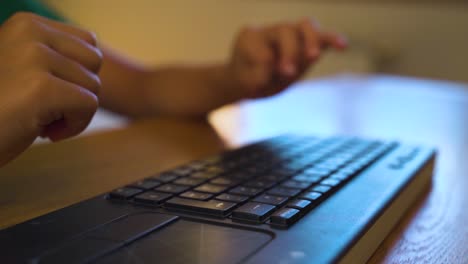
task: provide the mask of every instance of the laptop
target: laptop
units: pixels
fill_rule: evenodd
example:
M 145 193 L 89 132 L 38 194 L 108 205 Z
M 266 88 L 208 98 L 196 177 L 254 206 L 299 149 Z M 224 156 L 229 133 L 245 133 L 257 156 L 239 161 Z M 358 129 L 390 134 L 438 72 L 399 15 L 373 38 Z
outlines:
M 436 154 L 433 148 L 396 142 L 341 136 L 322 138 L 300 135 L 282 135 L 182 165 L 167 171 L 157 173 L 107 193 L 0 231 L 0 259 L 2 263 L 222 263 L 362 263 L 369 258 L 410 206 L 430 186 Z

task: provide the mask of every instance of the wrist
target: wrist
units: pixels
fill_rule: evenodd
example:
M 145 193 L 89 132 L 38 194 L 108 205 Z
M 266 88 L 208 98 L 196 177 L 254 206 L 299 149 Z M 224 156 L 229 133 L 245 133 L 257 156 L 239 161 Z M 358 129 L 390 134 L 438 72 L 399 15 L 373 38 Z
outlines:
M 217 86 L 218 89 L 222 89 L 223 94 L 228 102 L 226 103 L 231 103 L 239 101 L 245 97 L 242 91 L 242 87 L 240 87 L 240 84 L 230 63 L 225 63 L 218 66 L 218 76 L 219 81 Z

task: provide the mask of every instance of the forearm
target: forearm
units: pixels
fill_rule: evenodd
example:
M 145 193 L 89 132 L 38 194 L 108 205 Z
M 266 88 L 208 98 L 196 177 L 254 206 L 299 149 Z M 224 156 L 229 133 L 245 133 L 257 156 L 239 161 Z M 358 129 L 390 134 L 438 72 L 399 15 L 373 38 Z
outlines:
M 241 98 L 241 93 L 234 83 L 226 66 L 222 64 L 211 64 L 213 65 L 172 66 L 156 69 L 149 74 L 144 87 L 147 97 L 153 101 L 149 104 L 153 106 L 152 112 L 168 115 L 172 115 L 188 117 L 193 117 L 202 116 L 215 109 L 223 105 L 237 101 Z
M 241 95 L 233 82 L 226 65 L 221 64 L 184 66 L 171 66 L 152 69 L 130 63 L 124 58 L 119 57 L 109 52 L 106 52 L 102 69 L 100 74 L 103 87 L 101 95 L 101 105 L 113 111 L 135 117 L 139 117 L 159 115 L 167 115 L 187 117 L 199 117 L 225 104 L 240 100 Z

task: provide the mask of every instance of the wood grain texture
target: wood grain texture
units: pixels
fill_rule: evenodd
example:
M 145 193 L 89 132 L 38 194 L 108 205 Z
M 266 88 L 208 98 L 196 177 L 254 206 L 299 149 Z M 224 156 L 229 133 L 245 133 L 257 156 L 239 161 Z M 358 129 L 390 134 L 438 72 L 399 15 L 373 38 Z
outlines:
M 255 140 L 287 132 L 320 135 L 343 134 L 374 138 L 395 139 L 405 142 L 436 146 L 439 152 L 432 188 L 409 211 L 370 259 L 368 263 L 468 263 L 468 139 L 468 90 L 466 86 L 449 83 L 390 77 L 386 76 L 354 77 L 347 76 L 300 83 L 282 95 L 271 98 L 227 107 L 213 114 L 211 119 L 215 130 L 204 122 L 158 119 L 136 122 L 123 129 L 94 134 L 56 144 L 35 146 L 0 171 L 0 228 L 9 226 L 94 196 L 189 160 L 216 153 L 224 147 L 220 137 L 229 145 L 240 145 Z

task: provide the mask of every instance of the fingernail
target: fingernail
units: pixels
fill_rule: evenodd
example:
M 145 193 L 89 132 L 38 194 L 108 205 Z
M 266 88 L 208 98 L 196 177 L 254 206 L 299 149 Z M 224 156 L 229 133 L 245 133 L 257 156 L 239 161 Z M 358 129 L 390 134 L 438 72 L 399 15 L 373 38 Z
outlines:
M 283 73 L 289 76 L 294 75 L 296 70 L 295 69 L 294 65 L 290 63 L 286 63 L 285 65 L 284 63 L 283 69 Z

